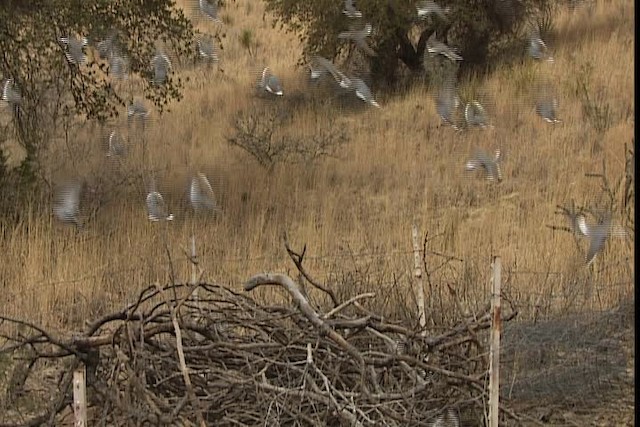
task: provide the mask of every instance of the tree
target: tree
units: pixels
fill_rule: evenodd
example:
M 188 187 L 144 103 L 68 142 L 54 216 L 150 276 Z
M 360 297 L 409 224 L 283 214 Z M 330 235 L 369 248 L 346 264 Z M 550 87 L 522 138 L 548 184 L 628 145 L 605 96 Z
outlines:
M 486 65 L 491 44 L 512 36 L 533 10 L 554 0 L 441 0 L 442 7 L 447 7 L 446 19 L 431 13 L 426 19 L 419 19 L 416 7 L 423 0 L 359 0 L 355 2 L 358 10 L 362 12 L 362 18 L 354 19 L 342 14 L 344 2 L 337 0 L 265 0 L 269 11 L 274 13 L 277 24 L 299 35 L 304 47 L 305 56 L 319 54 L 329 58 L 334 58 L 355 47 L 353 43 L 345 43 L 337 37 L 339 33 L 348 30 L 350 25 L 372 24 L 373 31 L 368 40 L 376 55 L 366 57 L 374 80 L 383 80 L 391 84 L 395 83 L 399 62 L 404 63 L 411 71 L 424 72 L 424 57 L 428 39 L 435 32 L 439 40 L 457 48 L 463 59 L 461 67 L 471 69 Z
M 117 115 L 131 99 L 132 93 L 125 93 L 126 84 L 117 82 L 107 57 L 101 58 L 95 49 L 100 41 L 111 39 L 119 55 L 126 59 L 130 74 L 142 77 L 142 91 L 145 97 L 153 102 L 161 111 L 169 102 L 181 99 L 182 80 L 170 77 L 161 85 L 153 85 L 151 77 L 151 59 L 160 45 L 178 57 L 195 54 L 194 35 L 191 23 L 171 0 L 6 0 L 0 3 L 0 71 L 4 82 L 11 79 L 22 100 L 12 106 L 12 125 L 16 139 L 26 151 L 26 156 L 20 168 L 21 178 L 33 182 L 39 167 L 38 156 L 52 138 L 69 127 L 74 120 L 84 119 L 102 122 Z M 86 62 L 80 65 L 72 63 L 65 56 L 68 47 L 59 40 L 63 37 L 86 37 L 88 41 Z

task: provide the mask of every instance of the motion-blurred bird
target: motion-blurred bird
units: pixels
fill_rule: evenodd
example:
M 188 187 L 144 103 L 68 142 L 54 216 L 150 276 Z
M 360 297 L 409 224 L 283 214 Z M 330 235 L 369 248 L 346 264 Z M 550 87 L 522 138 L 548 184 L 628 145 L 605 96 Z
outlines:
M 483 150 L 477 149 L 472 158 L 467 161 L 465 168 L 468 171 L 473 171 L 481 167 L 485 172 L 486 178 L 491 181 L 502 182 L 502 175 L 500 165 L 502 158 L 501 150 L 496 150 L 494 157 L 491 156 Z
M 416 6 L 418 17 L 422 19 L 426 19 L 430 15 L 436 15 L 441 19 L 445 21 L 447 20 L 447 13 L 449 12 L 449 8 L 443 8 L 435 2 L 430 0 L 424 0 L 417 4 Z
M 110 55 L 108 62 L 109 62 L 109 74 L 118 80 L 126 80 L 128 77 L 128 71 L 129 65 L 127 57 L 122 56 L 115 52 L 112 52 Z
M 357 47 L 363 50 L 367 55 L 372 56 L 376 56 L 375 51 L 367 44 L 366 38 L 370 36 L 372 32 L 372 26 L 370 23 L 366 23 L 362 29 L 356 29 L 352 27 L 349 31 L 342 32 L 338 34 L 338 39 L 346 39 L 354 41 Z
M 149 115 L 149 112 L 142 100 L 135 98 L 127 107 L 127 119 L 129 126 L 132 121 L 137 119 L 142 122 L 143 128 Z
M 338 70 L 332 62 L 327 59 L 323 57 L 318 55 L 314 55 L 311 59 L 310 64 L 310 68 L 311 72 L 310 77 L 312 81 L 319 81 L 322 77 L 328 73 L 331 74 L 335 81 L 343 87 L 347 86 L 346 80 L 346 76 Z
M 466 104 L 464 112 L 465 121 L 469 127 L 479 127 L 483 129 L 487 128 L 489 126 L 488 117 L 486 111 L 482 105 L 478 101 L 474 100 Z
M 460 427 L 460 420 L 459 416 L 456 411 L 452 408 L 448 408 L 446 411 L 436 416 L 428 425 L 428 427 Z
M 453 61 L 461 61 L 464 59 L 459 55 L 454 50 L 444 43 L 436 39 L 436 33 L 434 32 L 427 41 L 427 50 L 430 54 L 435 55 L 440 54 Z
M 258 88 L 276 96 L 283 96 L 284 92 L 281 84 L 278 78 L 274 75 L 272 73 L 269 67 L 265 67 L 262 72 L 258 81 Z
M 79 228 L 82 226 L 79 217 L 80 198 L 82 187 L 82 183 L 78 181 L 65 184 L 59 188 L 58 192 L 55 194 L 54 199 L 53 212 L 56 218 L 63 223 L 74 224 Z
M 88 43 L 88 39 L 85 37 L 77 38 L 74 36 L 69 36 L 65 37 L 60 37 L 60 42 L 66 45 L 65 55 L 69 63 L 76 65 L 79 65 L 85 62 L 86 56 L 83 49 Z
M 148 214 L 148 219 L 153 222 L 162 221 L 170 221 L 174 219 L 173 214 L 169 214 L 166 207 L 163 197 L 160 193 L 152 189 L 148 194 L 146 198 L 146 202 Z
M 125 146 L 120 136 L 116 130 L 112 130 L 109 135 L 108 140 L 108 150 L 106 155 L 107 157 L 122 156 L 125 154 L 126 150 Z
M 537 60 L 546 60 L 550 62 L 554 61 L 553 57 L 550 54 L 546 44 L 541 38 L 539 34 L 539 30 L 534 30 L 530 36 L 527 51 L 530 56 Z
M 166 54 L 162 52 L 158 52 L 151 60 L 151 65 L 154 71 L 153 82 L 156 86 L 164 83 L 172 66 L 171 62 L 169 58 Z
M 22 101 L 21 93 L 17 88 L 12 78 L 10 78 L 5 80 L 2 86 L 2 100 L 8 103 L 9 105 L 14 106 L 19 105 Z
M 553 97 L 547 97 L 537 101 L 536 106 L 536 113 L 546 121 L 553 124 L 562 122 L 557 118 L 556 111 L 558 107 L 558 103 L 557 98 Z
M 343 14 L 350 18 L 361 18 L 362 16 L 362 12 L 356 9 L 355 4 L 354 6 L 353 0 L 345 0 L 344 3 L 344 7 Z
M 584 216 L 582 210 L 577 210 L 573 204 L 569 207 L 558 206 L 557 214 L 562 214 L 566 219 L 569 223 L 569 228 L 566 230 L 571 232 L 577 236 L 582 237 L 587 236 L 586 232 L 588 232 L 585 227 Z
M 206 0 L 198 0 L 198 5 L 199 9 L 203 16 L 215 22 L 221 22 L 217 15 L 218 8 L 217 4 L 217 0 L 208 1 Z
M 143 102 L 139 99 L 135 99 L 127 108 L 127 115 L 130 117 L 137 117 L 146 118 L 149 113 L 146 107 Z
M 189 195 L 189 199 L 193 208 L 196 212 L 205 211 L 213 211 L 217 210 L 216 198 L 210 183 L 206 176 L 199 171 L 196 175 L 192 177 Z
M 451 126 L 456 130 L 460 130 L 460 128 L 456 122 L 456 113 L 460 106 L 460 99 L 456 92 L 455 86 L 451 84 L 446 84 L 439 92 L 436 102 L 436 109 L 443 122 Z
M 214 62 L 218 62 L 218 57 L 215 48 L 213 40 L 209 37 L 201 37 L 196 40 L 198 50 L 198 54 L 200 58 L 206 61 Z
M 111 31 L 103 40 L 99 41 L 96 45 L 96 49 L 101 59 L 107 59 L 111 56 L 115 49 L 115 43 L 117 34 L 115 31 Z
M 362 79 L 355 77 L 347 78 L 344 84 L 347 89 L 354 91 L 355 95 L 363 101 L 377 108 L 381 108 L 380 106 L 374 98 L 369 88 L 366 84 Z
M 598 253 L 601 252 L 605 244 L 609 237 L 627 237 L 628 235 L 624 228 L 613 224 L 612 222 L 610 213 L 606 213 L 602 219 L 597 224 L 587 224 L 585 214 L 578 214 L 576 219 L 580 232 L 585 236 L 589 238 L 590 242 L 585 261 L 587 266 L 591 265 Z

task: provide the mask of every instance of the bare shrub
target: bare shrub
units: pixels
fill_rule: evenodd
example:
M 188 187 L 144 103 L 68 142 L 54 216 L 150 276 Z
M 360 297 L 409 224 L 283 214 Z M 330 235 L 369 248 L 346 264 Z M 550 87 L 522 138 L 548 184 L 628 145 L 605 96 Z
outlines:
M 612 176 L 608 173 L 605 162 L 603 160 L 600 172 L 586 173 L 587 177 L 598 179 L 600 186 L 600 197 L 594 202 L 597 209 L 608 211 L 618 214 L 622 219 L 627 227 L 634 231 L 634 207 L 635 196 L 634 189 L 635 171 L 634 165 L 635 155 L 633 147 L 629 148 L 625 143 L 625 169 L 619 174 Z
M 248 153 L 262 166 L 267 169 L 271 169 L 277 163 L 289 162 L 296 163 L 300 162 L 311 163 L 323 157 L 335 157 L 338 153 L 339 149 L 347 143 L 349 139 L 346 129 L 340 126 L 327 126 L 319 122 L 315 123 L 310 132 L 299 134 L 295 132 L 292 126 L 296 122 L 291 109 L 274 104 L 266 106 L 261 104 L 239 112 L 234 121 L 235 134 L 227 139 L 230 145 L 241 148 Z
M 250 29 L 243 29 L 241 34 L 239 37 L 239 41 L 242 47 L 248 52 L 249 56 L 254 56 L 259 45 L 256 39 L 254 32 Z
M 591 78 L 593 67 L 591 63 L 588 62 L 580 66 L 580 70 L 577 74 L 575 84 L 575 92 L 582 106 L 582 110 L 584 118 L 595 131 L 599 133 L 603 133 L 610 128 L 613 122 L 610 105 L 603 93 L 594 93 Z

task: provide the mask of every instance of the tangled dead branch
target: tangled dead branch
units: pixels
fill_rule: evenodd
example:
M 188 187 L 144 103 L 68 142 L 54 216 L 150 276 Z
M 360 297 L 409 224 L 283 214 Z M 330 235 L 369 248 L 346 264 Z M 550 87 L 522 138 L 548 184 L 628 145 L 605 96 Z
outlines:
M 6 341 L 0 353 L 26 358 L 20 381 L 15 381 L 7 394 L 15 397 L 0 426 L 56 425 L 71 403 L 71 372 L 81 363 L 87 367 L 89 410 L 94 425 L 211 425 L 408 426 L 457 425 L 460 417 L 480 426 L 485 403 L 488 399 L 486 331 L 492 324 L 488 309 L 443 331 L 422 331 L 385 321 L 365 310 L 366 301 L 376 296 L 364 293 L 343 302 L 331 301 L 323 312 L 311 305 L 297 283 L 286 275 L 263 273 L 248 279 L 243 294 L 215 284 L 151 286 L 141 292 L 135 303 L 90 323 L 82 333 L 57 334 L 21 320 L 0 317 L 2 323 L 17 326 L 20 333 L 3 334 Z M 290 306 L 262 303 L 248 293 L 268 285 L 285 290 L 294 302 Z M 55 366 L 60 373 L 58 385 L 52 384 L 44 400 L 32 386 L 43 367 Z M 502 412 L 504 419 L 519 420 L 519 416 L 505 406 Z M 301 271 L 302 258 L 286 246 Z M 508 322 L 518 314 L 513 310 L 501 319 Z M 33 402 L 39 399 L 44 403 L 33 410 Z M 313 281 L 306 270 L 303 276 Z M 25 411 L 29 400 L 32 410 Z

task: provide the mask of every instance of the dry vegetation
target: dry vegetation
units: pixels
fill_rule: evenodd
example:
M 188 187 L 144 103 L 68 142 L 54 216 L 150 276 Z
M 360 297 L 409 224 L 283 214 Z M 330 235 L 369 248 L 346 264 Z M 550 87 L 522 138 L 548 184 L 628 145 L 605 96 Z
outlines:
M 109 201 L 80 234 L 55 222 L 48 207 L 36 203 L 13 228 L 1 230 L 0 278 L 3 294 L 2 314 L 53 327 L 78 327 L 86 319 L 122 306 L 152 282 L 186 281 L 191 269 L 186 257 L 191 236 L 195 234 L 204 281 L 224 284 L 239 290 L 246 279 L 259 271 L 287 271 L 291 268 L 280 238 L 285 230 L 294 246 L 307 245 L 307 269 L 332 286 L 353 275 L 353 289 L 336 289 L 342 294 L 355 294 L 362 287 L 408 286 L 412 277 L 411 226 L 414 221 L 429 235 L 428 249 L 458 257 L 436 273 L 433 287 L 451 284 L 470 307 L 483 306 L 488 299 L 491 255 L 501 255 L 505 271 L 505 292 L 523 304 L 522 316 L 552 314 L 562 310 L 605 310 L 630 297 L 633 286 L 633 240 L 611 240 L 591 268 L 584 268 L 585 241 L 579 251 L 571 234 L 551 230 L 546 224 L 565 225 L 562 217 L 554 214 L 557 205 L 575 204 L 594 207 L 603 203 L 600 181 L 584 174 L 601 171 L 603 163 L 612 182 L 625 174 L 625 146 L 633 146 L 634 111 L 633 46 L 633 1 L 598 2 L 593 12 L 560 10 L 550 43 L 556 61 L 554 65 L 515 61 L 488 76 L 461 83 L 460 94 L 485 93 L 493 100 L 494 129 L 459 133 L 440 125 L 432 92 L 418 84 L 405 94 L 377 94 L 382 109 L 335 110 L 336 103 L 307 110 L 299 100 L 330 97 L 326 92 L 308 90 L 307 70 L 295 66 L 301 52 L 295 37 L 273 29 L 259 1 L 237 0 L 221 11 L 225 25 L 220 64 L 208 70 L 184 64 L 181 73 L 190 77 L 183 101 L 155 120 L 147 135 L 148 153 L 144 168 L 156 169 L 160 187 L 177 219 L 168 225 L 147 222 L 142 185 Z M 228 144 L 236 112 L 274 102 L 289 104 L 295 109 L 290 131 L 308 133 L 320 126 L 346 127 L 350 140 L 334 157 L 323 158 L 314 163 L 277 164 L 268 172 L 242 150 Z M 105 159 L 98 130 L 80 129 L 72 147 L 52 144 L 47 174 L 52 181 L 78 173 L 88 178 L 116 176 L 120 167 L 142 172 L 142 142 L 135 142 L 122 166 Z M 195 217 L 185 201 L 189 174 L 199 168 L 210 176 L 223 210 L 216 219 Z M 464 172 L 463 163 L 475 147 L 504 149 L 503 182 L 497 186 Z M 561 124 L 553 127 L 534 114 L 533 100 L 542 75 L 553 81 L 559 94 Z M 587 83 L 594 103 L 610 106 L 608 127 L 598 131 L 586 113 L 576 83 L 583 67 L 593 67 Z M 256 99 L 253 89 L 255 73 L 266 63 L 284 82 L 284 99 Z M 246 30 L 251 31 L 258 46 L 249 53 L 241 41 Z M 426 263 L 433 268 L 441 261 L 434 254 Z M 197 25 L 209 33 L 216 27 L 204 22 Z

